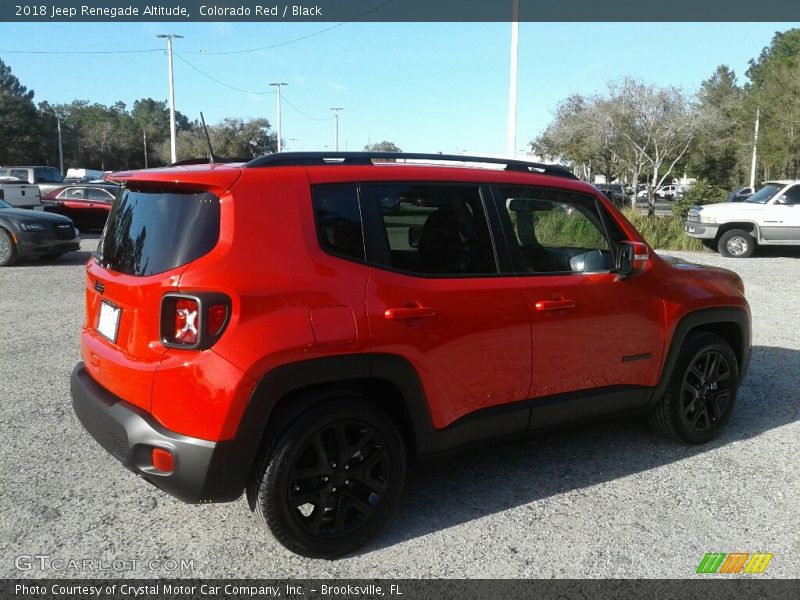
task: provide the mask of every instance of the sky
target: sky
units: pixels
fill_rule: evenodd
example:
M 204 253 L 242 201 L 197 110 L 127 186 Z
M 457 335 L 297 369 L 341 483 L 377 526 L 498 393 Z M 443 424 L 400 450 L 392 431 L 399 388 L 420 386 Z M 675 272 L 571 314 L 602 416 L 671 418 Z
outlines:
M 154 37 L 161 32 L 184 35 L 174 43 L 175 108 L 193 120 L 203 111 L 207 124 L 229 117 L 265 117 L 275 126 L 277 100 L 270 82 L 283 82 L 282 137 L 288 150 L 332 150 L 336 142 L 332 107 L 340 107 L 339 150 L 361 150 L 366 143 L 390 140 L 406 151 L 481 154 L 502 154 L 506 147 L 511 24 L 505 23 L 9 23 L 0 23 L 0 57 L 27 88 L 35 90 L 35 102 L 63 103 L 78 99 L 109 105 L 120 100 L 130 108 L 136 98 L 168 99 L 167 63 L 164 40 Z M 632 77 L 662 86 L 677 86 L 693 94 L 721 63 L 730 66 L 743 84 L 748 63 L 769 44 L 775 32 L 800 26 L 796 23 L 520 23 L 519 52 L 517 147 L 521 152 L 548 125 L 559 102 L 574 93 L 589 95 L 604 92 L 608 83 Z M 113 51 L 149 49 L 153 52 L 114 54 L 31 54 L 44 51 Z M 220 54 L 269 46 L 261 51 Z

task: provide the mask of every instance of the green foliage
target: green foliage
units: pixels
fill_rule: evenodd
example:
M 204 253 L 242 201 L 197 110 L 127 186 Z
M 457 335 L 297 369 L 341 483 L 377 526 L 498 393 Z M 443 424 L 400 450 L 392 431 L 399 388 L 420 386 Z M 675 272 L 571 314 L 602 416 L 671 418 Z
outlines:
M 678 215 L 664 216 L 648 216 L 635 209 L 627 209 L 623 211 L 627 218 L 641 234 L 648 243 L 655 249 L 694 251 L 704 251 L 705 247 L 696 239 L 685 235 L 683 221 Z
M 536 238 L 540 244 L 552 247 L 566 247 L 590 249 L 600 249 L 607 245 L 597 228 L 584 216 L 576 211 L 569 214 L 559 210 L 555 210 L 548 212 L 536 212 L 535 231 Z
M 673 214 L 679 218 L 682 222 L 686 219 L 689 209 L 693 206 L 724 202 L 728 194 L 727 189 L 723 187 L 709 184 L 707 180 L 699 179 L 691 184 L 684 194 L 682 198 L 678 198 L 673 201 L 672 206 Z
M 37 112 L 33 102 L 34 92 L 26 89 L 12 73 L 10 68 L 0 59 L 0 141 L 0 164 L 12 164 L 24 161 L 28 162 L 39 153 L 39 121 Z
M 380 142 L 366 145 L 364 147 L 364 151 L 371 152 L 403 152 L 397 145 L 390 141 L 385 140 Z

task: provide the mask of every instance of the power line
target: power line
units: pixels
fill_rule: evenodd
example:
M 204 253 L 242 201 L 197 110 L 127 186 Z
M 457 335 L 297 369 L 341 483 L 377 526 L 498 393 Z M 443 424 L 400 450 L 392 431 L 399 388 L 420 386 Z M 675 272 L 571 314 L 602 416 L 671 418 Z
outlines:
M 297 112 L 303 116 L 309 119 L 317 121 L 329 121 L 335 118 L 335 116 L 324 118 L 315 117 L 308 114 L 303 111 L 294 105 L 283 95 L 282 100 L 291 107 Z
M 181 56 L 181 53 L 175 52 L 174 55 L 183 62 L 194 70 L 218 84 L 230 89 L 243 93 L 259 95 L 275 94 L 276 92 L 272 90 L 262 91 L 253 91 L 244 89 L 227 83 L 203 71 Z M 321 118 L 310 115 L 297 107 L 282 95 L 282 100 L 294 110 L 306 118 L 317 121 L 329 121 L 335 118 L 334 116 L 325 118 Z
M 0 53 L 19 54 L 59 54 L 63 55 L 86 54 L 128 54 L 143 53 L 164 52 L 163 48 L 157 48 L 155 49 L 121 50 L 86 51 L 79 50 L 69 51 L 52 51 L 12 50 L 0 50 Z
M 274 94 L 274 90 L 258 91 L 254 91 L 248 90 L 234 86 L 222 81 L 203 71 L 184 58 L 181 54 L 176 52 L 175 56 L 191 68 L 204 76 L 220 85 L 239 92 L 258 95 Z

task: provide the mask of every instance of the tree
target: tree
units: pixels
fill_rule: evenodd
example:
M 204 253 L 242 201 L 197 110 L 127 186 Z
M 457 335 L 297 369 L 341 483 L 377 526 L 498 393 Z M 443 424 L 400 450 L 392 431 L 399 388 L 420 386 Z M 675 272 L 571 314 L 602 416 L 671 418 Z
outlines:
M 30 162 L 33 157 L 38 157 L 41 149 L 40 138 L 39 116 L 33 101 L 34 94 L 33 90 L 29 90 L 13 75 L 10 67 L 0 60 L 0 126 L 0 164 L 16 164 Z
M 793 29 L 786 32 L 776 33 L 770 45 L 762 51 L 757 60 L 751 60 L 747 74 L 752 83 L 747 88 L 748 105 L 751 115 L 755 115 L 756 108 L 761 110 L 761 131 L 759 137 L 759 154 L 762 174 L 765 179 L 781 176 L 795 178 L 800 174 L 800 29 Z
M 617 149 L 622 160 L 626 157 L 632 173 L 632 181 L 635 188 L 640 170 L 645 164 L 650 172 L 648 187 L 649 215 L 655 215 L 654 191 L 662 185 L 689 148 L 698 129 L 699 123 L 697 111 L 681 90 L 673 87 L 661 88 L 628 78 L 619 85 L 609 85 L 608 112 Z
M 207 126 L 214 154 L 219 157 L 248 159 L 275 152 L 277 148 L 277 134 L 271 130 L 269 120 L 262 118 L 245 120 L 237 118 L 226 118 L 219 124 Z M 195 158 L 208 156 L 208 144 L 201 124 L 196 120 L 177 136 L 177 151 L 179 158 Z M 168 139 L 161 147 L 162 160 L 168 161 L 169 153 Z
M 380 142 L 366 145 L 364 146 L 363 150 L 367 152 L 403 152 L 397 145 L 390 141 L 385 140 Z
M 694 142 L 687 168 L 695 177 L 707 181 L 709 185 L 731 188 L 743 181 L 749 161 L 751 146 L 749 138 L 752 132 L 745 104 L 745 94 L 743 89 L 737 85 L 736 74 L 725 65 L 720 65 L 710 78 L 703 82 L 697 95 L 699 104 L 698 111 L 702 126 Z
M 663 184 L 678 163 L 682 160 L 694 137 L 698 124 L 696 111 L 684 94 L 676 88 L 661 88 L 626 78 L 621 84 L 609 84 L 607 95 L 585 98 L 575 94 L 559 105 L 555 118 L 542 135 L 532 142 L 533 150 L 546 157 L 562 157 L 573 162 L 586 180 L 596 171 L 603 173 L 608 181 L 627 175 L 635 189 L 640 176 L 647 170 L 650 181 L 650 212 L 655 213 L 653 189 Z

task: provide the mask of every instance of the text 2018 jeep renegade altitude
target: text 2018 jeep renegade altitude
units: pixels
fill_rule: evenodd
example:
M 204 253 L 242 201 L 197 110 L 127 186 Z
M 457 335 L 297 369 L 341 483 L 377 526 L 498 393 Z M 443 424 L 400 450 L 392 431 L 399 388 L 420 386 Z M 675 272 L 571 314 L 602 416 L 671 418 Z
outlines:
M 604 195 L 562 168 L 515 161 L 433 155 L 283 153 L 240 164 L 182 166 L 117 174 L 124 181 L 95 256 L 87 265 L 83 358 L 72 374 L 73 409 L 91 436 L 128 468 L 186 503 L 233 501 L 245 491 L 251 508 L 285 547 L 305 556 L 333 557 L 356 549 L 377 533 L 397 504 L 409 460 L 483 439 L 514 434 L 578 418 L 617 412 L 644 411 L 660 433 L 688 443 L 704 443 L 725 427 L 750 356 L 750 311 L 737 274 L 658 257 Z

